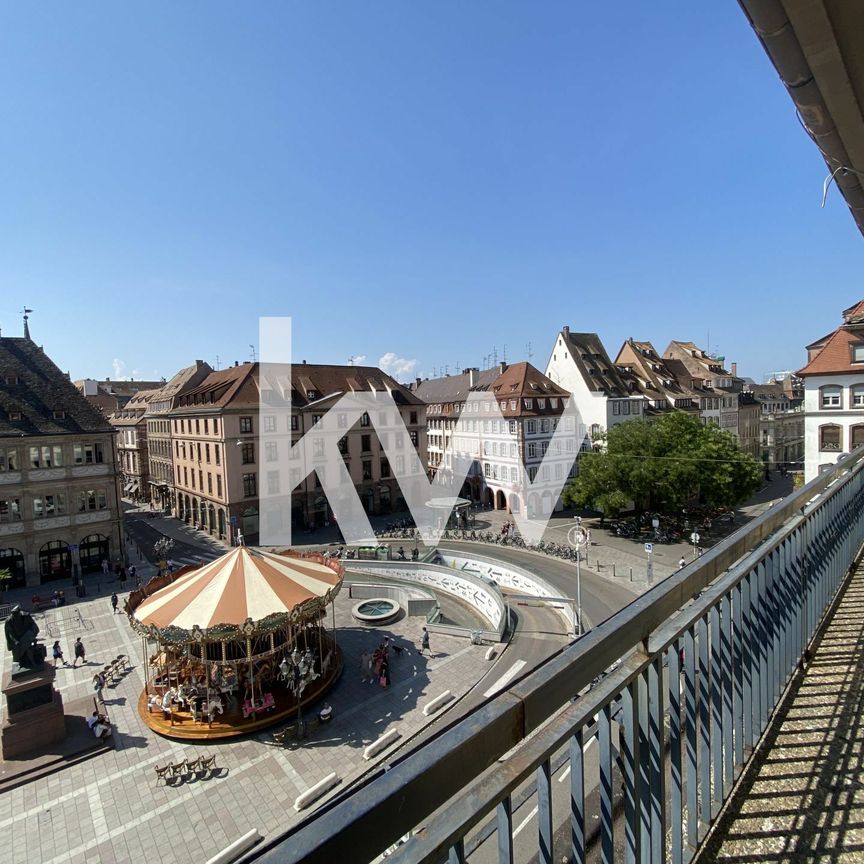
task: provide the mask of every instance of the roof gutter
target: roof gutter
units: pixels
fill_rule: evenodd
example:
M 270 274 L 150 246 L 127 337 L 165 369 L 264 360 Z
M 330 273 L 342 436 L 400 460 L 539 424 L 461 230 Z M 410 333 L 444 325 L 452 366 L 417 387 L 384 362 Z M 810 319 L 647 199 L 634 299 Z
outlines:
M 864 165 L 854 165 L 849 154 L 803 48 L 798 33 L 788 16 L 782 0 L 738 0 L 796 107 L 803 126 L 823 155 L 831 175 L 841 191 L 860 230 L 864 234 L 864 190 L 860 181 L 864 173 Z M 834 38 L 831 49 L 834 61 L 842 66 L 844 59 Z M 830 31 L 830 22 L 822 4 L 822 19 Z

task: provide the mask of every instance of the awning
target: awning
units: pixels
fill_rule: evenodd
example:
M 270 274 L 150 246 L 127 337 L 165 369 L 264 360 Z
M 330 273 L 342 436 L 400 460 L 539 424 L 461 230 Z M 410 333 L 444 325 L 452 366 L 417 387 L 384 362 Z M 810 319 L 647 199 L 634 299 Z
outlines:
M 130 493 L 133 485 L 134 484 L 130 481 L 125 484 L 123 488 L 124 493 L 126 493 L 126 494 Z
M 134 481 L 129 485 L 131 486 L 131 490 L 129 490 L 133 493 L 137 492 L 139 488 L 139 483 L 138 481 Z

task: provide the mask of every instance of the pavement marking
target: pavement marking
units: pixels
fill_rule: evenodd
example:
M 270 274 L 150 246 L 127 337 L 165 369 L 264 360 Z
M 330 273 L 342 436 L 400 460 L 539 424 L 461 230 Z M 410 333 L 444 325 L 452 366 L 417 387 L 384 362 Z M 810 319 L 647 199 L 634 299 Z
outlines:
M 518 673 L 526 664 L 526 660 L 518 660 L 488 689 L 483 693 L 484 697 L 489 697 L 505 687 Z
M 513 839 L 515 839 L 518 835 L 530 822 L 538 812 L 538 806 L 535 806 L 532 810 L 519 825 L 513 832 Z
M 560 783 L 565 781 L 569 775 L 571 771 L 571 764 L 568 762 L 567 766 L 558 778 L 558 782 Z M 593 736 L 587 743 L 583 745 L 583 753 L 587 753 L 588 749 L 592 744 L 596 742 L 596 736 Z

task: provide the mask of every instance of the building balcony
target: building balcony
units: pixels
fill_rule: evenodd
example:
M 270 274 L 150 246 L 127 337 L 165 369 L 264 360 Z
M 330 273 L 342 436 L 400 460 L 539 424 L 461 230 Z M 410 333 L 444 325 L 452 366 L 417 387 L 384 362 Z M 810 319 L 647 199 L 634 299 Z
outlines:
M 861 695 L 860 622 L 864 616 L 864 571 L 856 565 L 864 540 L 864 454 L 848 457 L 628 605 L 503 690 L 379 773 L 249 858 L 261 864 L 372 861 L 406 835 L 397 857 L 404 864 L 465 863 L 485 840 L 502 860 L 579 861 L 594 860 L 674 861 L 705 860 L 790 860 L 800 852 L 809 860 L 855 860 L 864 805 L 856 794 Z M 515 842 L 528 813 L 535 824 Z

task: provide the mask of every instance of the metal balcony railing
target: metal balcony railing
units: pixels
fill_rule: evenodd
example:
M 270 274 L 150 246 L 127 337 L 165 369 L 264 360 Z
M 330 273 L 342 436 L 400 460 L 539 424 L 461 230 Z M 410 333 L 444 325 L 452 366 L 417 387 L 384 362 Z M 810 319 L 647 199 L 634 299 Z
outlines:
M 616 614 L 520 680 L 366 783 L 323 807 L 302 824 L 254 854 L 257 862 L 371 862 L 404 835 L 413 834 L 387 861 L 465 863 L 479 842 L 496 843 L 499 862 L 514 862 L 514 797 L 536 794 L 537 819 L 528 854 L 541 862 L 585 860 L 590 845 L 601 861 L 687 862 L 693 857 L 765 729 L 789 681 L 858 554 L 864 535 L 864 455 L 858 451 Z M 569 783 L 553 782 L 553 772 L 569 765 Z M 566 799 L 566 817 L 561 819 L 561 796 Z

